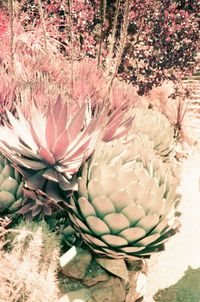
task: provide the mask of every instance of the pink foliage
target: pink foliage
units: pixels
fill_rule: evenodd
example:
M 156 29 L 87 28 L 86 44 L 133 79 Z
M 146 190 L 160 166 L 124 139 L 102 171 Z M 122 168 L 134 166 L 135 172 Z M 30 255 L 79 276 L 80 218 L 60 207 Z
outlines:
M 0 12 L 0 38 L 2 37 L 7 30 L 7 29 L 9 25 L 9 20 L 8 16 L 3 9 Z

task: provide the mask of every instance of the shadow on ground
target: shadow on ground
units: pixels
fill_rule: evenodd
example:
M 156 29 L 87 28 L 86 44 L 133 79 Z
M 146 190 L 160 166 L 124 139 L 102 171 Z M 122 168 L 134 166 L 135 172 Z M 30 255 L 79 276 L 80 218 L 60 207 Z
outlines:
M 162 302 L 200 302 L 200 268 L 196 269 L 193 269 L 189 266 L 183 277 L 175 284 L 165 289 L 161 290 L 160 290 L 155 294 L 154 299 L 155 301 Z

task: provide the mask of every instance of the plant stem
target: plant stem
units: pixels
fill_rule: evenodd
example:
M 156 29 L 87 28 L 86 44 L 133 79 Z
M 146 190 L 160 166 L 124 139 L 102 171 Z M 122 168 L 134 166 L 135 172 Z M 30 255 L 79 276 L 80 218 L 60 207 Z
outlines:
M 74 62 L 73 45 L 74 45 L 73 40 L 73 31 L 72 14 L 72 7 L 71 7 L 73 3 L 72 1 L 74 0 L 68 0 L 69 16 L 69 27 L 70 43 L 70 52 L 71 68 L 71 99 L 73 100 L 74 83 Z
M 9 0 L 9 7 L 10 23 L 10 61 L 11 69 L 13 72 L 14 64 L 14 2 L 13 0 Z
M 117 52 L 116 58 L 114 70 L 110 83 L 109 87 L 109 91 L 110 91 L 114 82 L 114 80 L 117 74 L 119 66 L 120 65 L 123 52 L 126 41 L 127 35 L 128 24 L 129 12 L 130 0 L 126 0 L 125 5 L 124 15 L 122 27 L 121 31 L 121 35 L 119 43 L 118 54 Z
M 101 5 L 104 7 L 102 9 L 103 9 L 101 13 L 101 25 L 100 40 L 98 55 L 98 66 L 99 68 L 101 55 L 102 50 L 103 38 L 104 30 L 104 26 L 106 14 L 106 8 L 107 4 L 106 0 L 102 0 L 102 5 L 101 3 L 100 8 L 101 11 Z
M 116 10 L 114 18 L 112 32 L 110 42 L 110 46 L 108 56 L 108 63 L 110 66 L 110 62 L 112 58 L 114 55 L 114 47 L 116 34 L 117 28 L 117 24 L 119 13 L 120 4 L 120 0 L 117 0 L 116 6 Z
M 44 17 L 44 13 L 43 11 L 42 4 L 41 0 L 38 0 L 39 13 L 42 26 L 44 38 L 45 48 L 46 53 L 47 51 L 47 36 L 46 25 Z

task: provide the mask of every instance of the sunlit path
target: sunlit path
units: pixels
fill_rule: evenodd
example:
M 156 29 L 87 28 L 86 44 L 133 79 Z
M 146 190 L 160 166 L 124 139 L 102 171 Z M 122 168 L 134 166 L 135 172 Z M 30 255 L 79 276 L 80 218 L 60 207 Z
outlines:
M 180 208 L 182 215 L 181 219 L 182 225 L 180 233 L 173 237 L 166 245 L 166 251 L 157 255 L 153 256 L 150 262 L 150 269 L 148 277 L 147 292 L 145 302 L 150 302 L 154 301 L 153 297 L 159 289 L 165 289 L 178 282 L 183 277 L 189 266 L 193 269 L 200 268 L 200 195 L 199 188 L 200 166 L 200 154 L 196 154 L 184 163 L 183 168 L 182 181 L 180 189 L 183 195 L 183 199 Z M 172 300 L 169 296 L 169 302 L 177 302 Z M 177 300 L 180 301 L 186 302 L 189 300 L 185 299 L 186 300 Z M 165 297 L 165 300 L 158 300 L 168 302 Z M 199 281 L 199 287 L 200 285 L 200 279 Z M 186 287 L 185 290 L 187 292 Z

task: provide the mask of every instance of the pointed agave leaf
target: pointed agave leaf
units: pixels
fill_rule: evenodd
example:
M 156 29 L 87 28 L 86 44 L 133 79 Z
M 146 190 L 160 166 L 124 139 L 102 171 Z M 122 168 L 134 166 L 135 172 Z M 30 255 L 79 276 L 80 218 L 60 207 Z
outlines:
M 57 118 L 55 115 L 56 121 L 57 136 L 59 136 L 61 132 L 62 133 L 66 128 L 68 119 L 69 119 L 69 112 L 68 105 L 66 102 L 63 106 L 62 110 Z
M 19 154 L 31 159 L 35 159 L 38 158 L 36 159 L 41 160 L 41 157 L 36 153 L 30 149 L 28 148 L 23 144 L 24 145 L 18 146 L 20 145 L 16 146 L 12 146 L 12 151 L 14 151 Z M 22 142 L 21 140 L 20 138 L 20 142 Z
M 48 205 L 44 205 L 43 210 L 45 216 L 51 216 L 52 214 L 52 208 Z
M 77 113 L 76 113 L 69 126 L 69 133 L 71 141 L 73 141 L 76 136 L 80 133 L 83 126 L 83 123 L 85 115 L 86 108 L 86 104 L 84 104 Z
M 121 124 L 120 126 L 117 130 L 116 133 L 117 134 L 113 136 L 112 139 L 112 140 L 122 138 L 120 137 L 124 137 L 129 133 L 130 127 L 132 123 L 131 119 L 130 121 L 126 123 L 122 128 Z
M 43 186 L 45 182 L 45 178 L 44 180 L 43 175 L 44 171 L 43 170 L 39 170 L 38 172 L 32 175 L 25 180 L 25 184 L 27 188 L 35 190 L 43 187 Z
M 56 101 L 52 111 L 54 116 L 54 118 L 60 117 L 59 116 L 62 111 L 62 103 L 61 96 L 60 93 Z
M 60 135 L 57 140 L 54 148 L 54 154 L 56 161 L 57 161 L 61 160 L 64 156 L 68 148 L 69 144 L 69 138 L 68 131 L 66 128 Z
M 20 142 L 22 142 L 25 147 L 26 147 L 30 150 L 32 150 L 36 151 L 37 149 L 37 145 L 33 138 L 32 133 L 31 135 L 30 128 L 31 128 L 29 123 L 25 118 L 22 113 L 18 110 L 19 118 L 19 120 L 23 128 L 23 131 L 21 132 L 19 132 L 19 138 Z M 23 133 L 23 138 L 22 136 Z
M 36 196 L 35 192 L 26 188 L 23 189 L 24 194 L 24 198 L 25 197 L 29 199 L 33 199 L 33 201 L 36 197 Z
M 31 109 L 31 114 L 30 127 L 32 132 L 35 133 L 36 141 L 36 143 L 39 145 L 37 146 L 45 145 L 46 147 L 46 138 L 45 134 L 46 124 L 46 118 L 43 116 L 41 111 L 34 106 L 32 106 Z
M 62 174 L 58 173 L 58 179 L 60 188 L 65 191 L 70 190 L 70 184 L 69 180 L 65 177 Z
M 65 154 L 65 157 L 69 156 L 68 157 L 68 158 L 72 156 L 73 157 L 75 156 L 72 154 L 75 154 L 78 148 L 79 150 L 80 146 L 85 144 L 85 142 L 90 140 L 90 138 L 86 135 L 83 134 L 85 133 L 81 133 L 81 135 L 79 135 L 77 140 L 73 141 L 72 142 L 69 147 L 69 148 Z
M 11 158 L 12 162 L 13 162 L 18 165 L 21 166 L 19 169 L 22 167 L 23 167 L 34 170 L 38 170 L 42 169 L 46 167 L 46 164 L 42 162 L 31 160 L 17 156 L 11 156 Z
M 63 162 L 62 160 L 62 164 L 65 165 L 68 163 L 69 163 L 77 157 L 80 156 L 81 158 L 82 159 L 84 155 L 84 151 L 85 153 L 88 146 L 90 141 L 89 142 L 89 137 L 88 140 L 76 150 L 74 150 L 74 153 L 70 154 L 70 156 L 65 158 Z M 77 164 L 77 168 L 79 168 L 81 166 L 82 162 L 82 160 L 80 160 Z
M 12 136 L 12 140 L 14 138 L 13 136 L 21 142 L 27 147 L 30 149 L 36 150 L 37 148 L 37 146 L 34 141 L 31 135 L 28 127 L 28 123 L 25 119 L 21 113 L 20 115 L 21 119 L 19 120 L 18 120 L 9 112 L 7 112 L 9 119 L 12 123 L 12 127 L 14 128 L 10 129 L 8 127 L 8 130 Z M 22 137 L 22 133 L 23 135 L 23 140 Z
M 28 203 L 21 208 L 21 209 L 16 212 L 16 213 L 24 215 L 25 214 L 29 212 L 30 212 L 31 206 L 33 204 L 30 203 Z
M 121 106 L 117 108 L 111 115 L 109 119 L 109 123 L 112 123 L 112 121 L 115 121 L 117 117 L 119 117 L 120 116 L 122 120 L 124 114 L 123 110 L 123 106 Z
M 42 176 L 47 179 L 55 182 L 58 182 L 58 177 L 57 173 L 54 169 L 50 168 L 48 168 L 48 170 L 47 168 L 43 174 L 42 172 Z
M 20 130 L 19 128 L 20 126 L 19 121 L 15 118 L 13 114 L 6 109 L 6 111 L 7 117 L 9 121 L 11 126 L 12 126 L 12 128 L 19 130 Z
M 129 275 L 128 270 L 126 266 L 125 261 L 122 259 L 114 259 L 102 258 L 96 257 L 95 259 L 98 264 L 106 270 L 116 276 L 126 281 L 127 283 L 129 280 Z
M 112 137 L 113 137 L 116 130 L 117 125 L 116 127 L 115 123 L 112 127 L 107 127 L 104 132 L 103 135 L 102 140 L 106 142 L 110 141 Z
M 31 215 L 34 217 L 38 216 L 42 211 L 42 206 L 37 206 L 39 205 L 36 206 L 31 208 Z
M 112 121 L 110 124 L 108 122 L 108 128 L 109 129 L 105 130 L 105 135 L 104 133 L 103 139 L 105 142 L 110 141 L 116 139 L 118 139 L 128 134 L 130 127 L 132 124 L 133 118 L 130 118 L 126 120 L 120 124 L 121 118 L 122 120 L 123 114 L 122 116 L 118 116 L 118 119 Z
M 53 182 L 49 181 L 48 180 L 46 187 L 46 192 L 47 196 L 53 200 L 56 204 L 60 201 L 63 201 L 63 196 L 61 196 L 61 191 L 59 187 L 58 183 Z
M 53 165 L 56 163 L 55 159 L 51 153 L 49 152 L 51 151 L 49 151 L 43 147 L 41 147 L 39 151 L 40 156 L 45 160 L 48 164 Z
M 51 152 L 53 151 L 56 140 L 56 125 L 54 117 L 52 113 L 51 112 L 47 120 L 46 127 L 45 136 L 46 134 L 46 143 L 48 147 L 48 148 Z

